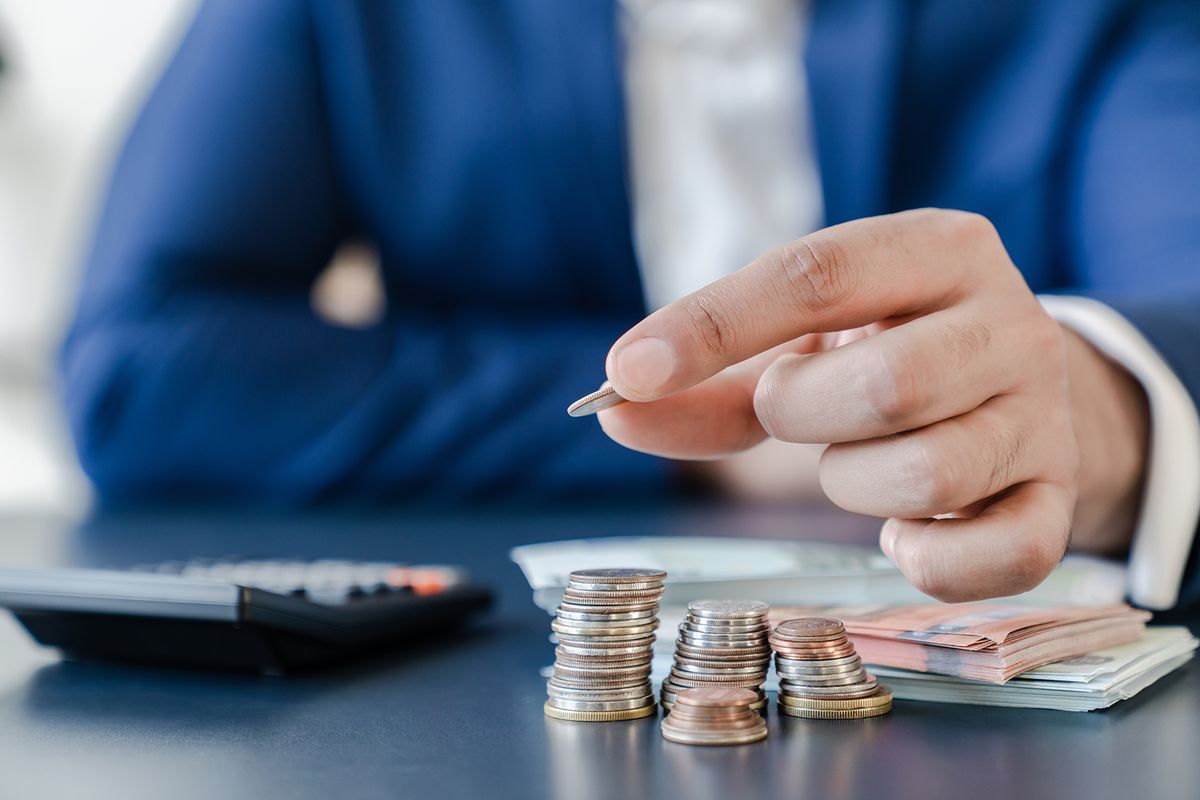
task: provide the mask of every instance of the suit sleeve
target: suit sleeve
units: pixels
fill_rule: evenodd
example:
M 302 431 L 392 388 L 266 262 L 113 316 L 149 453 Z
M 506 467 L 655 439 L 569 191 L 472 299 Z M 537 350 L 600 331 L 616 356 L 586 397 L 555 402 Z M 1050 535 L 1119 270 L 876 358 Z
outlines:
M 1132 322 L 1179 378 L 1195 403 L 1200 403 L 1200 145 L 1200 4 L 1184 1 L 1135 4 L 1137 11 L 1115 36 L 1111 56 L 1097 76 L 1091 101 L 1083 110 L 1068 187 L 1067 260 L 1075 269 L 1070 290 L 1102 301 Z M 1180 608 L 1200 604 L 1200 566 L 1195 536 L 1177 601 Z M 1200 492 L 1200 486 L 1189 486 L 1186 491 Z
M 62 350 L 61 369 L 68 415 L 82 463 L 105 499 L 187 495 L 302 502 L 333 497 L 536 497 L 658 489 L 667 477 L 664 463 L 611 444 L 594 423 L 568 419 L 564 404 L 598 384 L 606 349 L 629 321 L 593 315 L 530 320 L 511 316 L 408 311 L 366 331 L 327 326 L 312 313 L 308 296 L 315 278 L 353 227 L 337 174 L 322 98 L 313 33 L 301 2 L 214 0 L 206 3 L 132 129 L 116 166 L 88 259 L 77 316 Z

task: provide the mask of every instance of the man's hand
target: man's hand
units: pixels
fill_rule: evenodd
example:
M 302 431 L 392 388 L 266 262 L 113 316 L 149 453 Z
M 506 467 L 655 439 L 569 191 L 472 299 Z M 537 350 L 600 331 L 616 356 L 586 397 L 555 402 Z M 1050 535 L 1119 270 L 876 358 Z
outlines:
M 889 518 L 881 531 L 881 547 L 919 589 L 944 601 L 960 601 L 1018 593 L 1039 584 L 1059 561 L 1067 546 L 1083 476 L 1107 497 L 1135 503 L 1145 450 L 1145 409 L 1135 382 L 1081 341 L 1072 339 L 1046 314 L 1009 258 L 995 230 L 984 218 L 964 212 L 921 210 L 852 222 L 826 229 L 765 255 L 738 272 L 650 315 L 618 340 L 608 355 L 607 376 L 621 396 L 636 401 L 601 413 L 601 424 L 613 439 L 632 448 L 675 458 L 718 458 L 752 446 L 768 436 L 790 442 L 831 443 L 820 462 L 820 481 L 829 498 L 847 510 Z M 1102 440 L 1112 466 L 1089 464 L 1080 471 L 1080 446 L 1093 437 Z

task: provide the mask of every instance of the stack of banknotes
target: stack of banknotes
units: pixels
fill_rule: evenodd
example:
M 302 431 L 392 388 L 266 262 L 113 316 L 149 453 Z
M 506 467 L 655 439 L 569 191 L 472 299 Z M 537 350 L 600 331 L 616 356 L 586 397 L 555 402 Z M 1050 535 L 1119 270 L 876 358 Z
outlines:
M 1141 639 L 1151 614 L 1120 604 L 1094 608 L 1051 607 L 1041 608 L 999 603 L 978 603 L 951 605 L 929 602 L 915 605 L 852 607 L 772 607 L 769 618 L 774 622 L 817 613 L 841 620 L 864 662 L 914 671 L 940 674 L 1001 684 L 1036 667 L 1111 647 L 1132 643 Z
M 873 673 L 891 687 L 895 697 L 924 701 L 1076 711 L 1088 711 L 1106 708 L 1122 700 L 1128 699 L 1191 660 L 1199 641 L 1183 626 L 1151 626 L 1138 641 L 1055 662 L 1026 672 L 1004 684 L 999 684 L 880 666 L 872 666 Z

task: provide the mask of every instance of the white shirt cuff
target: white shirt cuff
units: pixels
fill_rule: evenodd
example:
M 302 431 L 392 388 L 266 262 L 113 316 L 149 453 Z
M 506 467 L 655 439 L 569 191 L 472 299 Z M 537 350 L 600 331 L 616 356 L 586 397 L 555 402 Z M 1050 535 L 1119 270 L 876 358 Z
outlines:
M 1168 609 L 1176 604 L 1185 567 L 1200 518 L 1200 494 L 1195 490 L 1200 483 L 1200 413 L 1185 386 L 1137 328 L 1111 307 L 1086 297 L 1038 296 L 1044 307 L 1056 320 L 1080 334 L 1105 355 L 1128 370 L 1141 384 L 1147 396 L 1151 419 L 1148 461 L 1140 516 L 1134 530 L 1127 570 L 1127 592 L 1132 602 L 1150 609 Z

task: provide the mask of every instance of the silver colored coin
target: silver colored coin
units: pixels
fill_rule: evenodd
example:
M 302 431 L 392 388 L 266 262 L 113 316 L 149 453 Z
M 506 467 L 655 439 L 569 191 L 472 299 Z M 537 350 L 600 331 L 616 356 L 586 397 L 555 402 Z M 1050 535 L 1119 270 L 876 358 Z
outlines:
M 677 640 L 675 652 L 699 659 L 726 660 L 733 660 L 747 658 L 771 657 L 771 650 L 768 644 L 756 645 L 752 647 L 696 646 Z
M 656 615 L 660 604 L 656 599 L 652 601 L 622 604 L 615 604 L 611 603 L 602 605 L 590 604 L 579 604 L 564 602 L 560 603 L 557 612 L 585 613 L 590 614 L 614 614 L 644 612 L 648 611 Z
M 591 666 L 581 667 L 555 662 L 553 674 L 571 679 L 580 679 L 584 680 L 597 679 L 614 679 L 632 676 L 646 676 L 649 672 L 645 665 L 606 667 L 595 667 Z
M 633 690 L 643 691 L 646 681 L 644 676 L 641 680 L 636 679 L 619 682 L 609 682 L 599 683 L 563 680 L 558 676 L 554 676 L 552 685 L 548 683 L 548 692 L 551 685 L 556 689 L 575 689 L 585 693 L 594 693 L 604 695 L 606 699 L 611 699 L 613 693 L 627 692 Z
M 601 657 L 652 655 L 653 649 L 653 639 L 643 643 L 628 645 L 623 644 L 611 646 L 593 643 L 589 640 L 586 644 L 578 644 L 570 642 L 559 642 L 559 649 L 568 654 L 583 657 Z
M 674 657 L 676 665 L 687 665 L 698 670 L 751 669 L 767 672 L 770 668 L 770 660 L 765 658 L 717 661 L 693 658 L 677 652 Z
M 743 626 L 768 624 L 769 620 L 766 615 L 760 616 L 733 617 L 731 618 L 704 616 L 689 612 L 685 615 L 684 619 L 691 622 L 711 626 Z
M 680 640 L 695 647 L 725 646 L 742 648 L 753 647 L 758 647 L 766 644 L 766 637 L 758 634 L 713 634 L 701 633 L 684 629 L 682 625 L 678 635 Z
M 643 605 L 650 602 L 650 608 L 657 608 L 661 593 L 650 596 L 641 597 L 620 595 L 615 595 L 610 597 L 600 596 L 594 593 L 585 595 L 576 593 L 572 594 L 564 593 L 562 604 L 574 606 L 583 606 L 591 608 L 600 607 L 617 607 L 620 611 L 631 610 L 625 606 L 634 605 Z
M 650 627 L 657 628 L 660 623 L 656 615 L 631 620 L 615 619 L 589 620 L 578 620 L 561 617 L 557 617 L 552 620 L 552 625 L 558 625 L 563 627 L 585 629 L 583 630 L 599 629 L 642 627 Z
M 550 626 L 555 633 L 580 636 L 638 636 L 653 632 L 659 627 L 656 619 L 652 624 L 625 627 L 621 626 L 598 626 L 568 625 L 556 622 Z
M 568 415 L 574 417 L 584 417 L 626 402 L 626 399 L 617 394 L 609 382 L 605 381 L 599 389 L 580 398 L 569 405 L 567 409 Z
M 559 633 L 555 632 L 555 636 L 560 643 L 587 646 L 596 646 L 606 644 L 618 646 L 652 645 L 656 637 L 653 633 L 646 635 L 641 634 L 630 636 L 613 636 L 593 634 Z
M 578 591 L 591 592 L 601 592 L 608 593 L 658 590 L 663 588 L 662 581 L 633 582 L 620 584 L 608 583 L 596 583 L 571 580 L 566 588 Z
M 675 659 L 674 668 L 687 673 L 693 673 L 717 675 L 761 675 L 765 676 L 767 671 L 765 667 L 752 666 L 748 667 L 724 668 L 714 668 L 695 665 Z
M 758 601 L 748 600 L 699 600 L 689 603 L 688 609 L 689 613 L 702 617 L 711 617 L 725 619 L 762 617 L 769 612 L 769 605 Z
M 576 570 L 569 573 L 568 580 L 578 580 L 583 582 L 602 583 L 615 583 L 657 581 L 661 582 L 668 576 L 664 570 L 653 568 L 627 568 L 596 568 Z
M 643 697 L 650 692 L 650 685 L 648 681 L 636 686 L 621 689 L 601 690 L 560 685 L 548 682 L 547 689 L 548 696 L 556 696 L 562 699 L 570 699 L 588 701 L 623 700 Z
M 848 698 L 864 696 L 877 690 L 878 685 L 873 677 L 869 681 L 846 686 L 826 687 L 809 686 L 795 687 L 781 682 L 780 693 L 792 697 L 839 697 Z
M 638 620 L 648 620 L 656 618 L 656 610 L 648 609 L 643 611 L 606 613 L 606 611 L 596 612 L 584 612 L 564 611 L 560 608 L 556 613 L 556 618 L 568 621 L 570 625 L 577 622 L 630 622 Z
M 865 674 L 864 667 L 860 664 L 848 664 L 843 666 L 816 672 L 790 668 L 776 667 L 776 672 L 780 677 L 795 681 L 814 680 L 825 678 L 838 678 Z
M 798 679 L 783 673 L 778 674 L 781 684 L 786 684 L 790 687 L 800 691 L 802 687 L 823 686 L 841 686 L 858 684 L 864 682 L 863 672 L 856 672 L 851 674 L 836 676 L 806 676 Z
M 862 663 L 860 656 L 856 654 L 836 659 L 814 661 L 810 660 L 792 659 L 776 654 L 775 661 L 777 668 L 787 668 L 802 671 L 817 671 L 828 668 L 840 667 L 847 665 L 856 665 Z
M 648 663 L 652 660 L 652 653 L 648 650 L 642 653 L 615 656 L 607 655 L 578 655 L 565 652 L 560 646 L 555 651 L 556 663 L 581 665 L 614 666 L 633 666 Z
M 764 624 L 753 626 L 712 626 L 695 623 L 689 620 L 683 624 L 688 632 L 701 635 L 722 637 L 731 636 L 760 636 L 765 642 L 769 632 L 768 626 Z
M 549 702 L 552 706 L 563 710 L 584 711 L 614 711 L 640 708 L 655 704 L 655 698 L 651 693 L 639 698 L 608 701 L 585 701 L 569 700 L 564 698 L 550 697 Z

